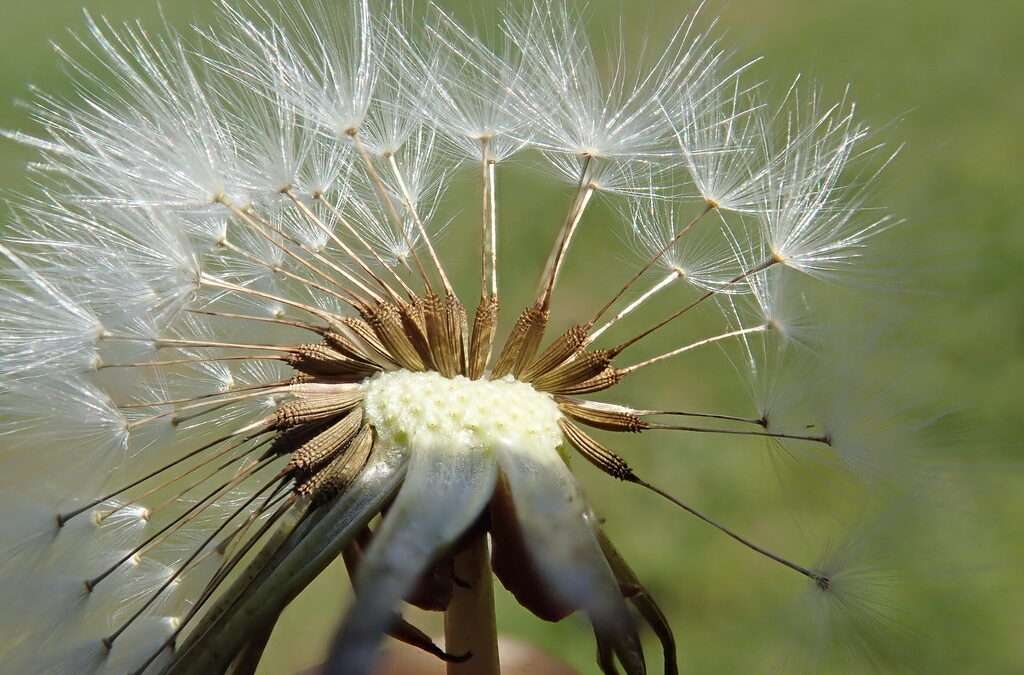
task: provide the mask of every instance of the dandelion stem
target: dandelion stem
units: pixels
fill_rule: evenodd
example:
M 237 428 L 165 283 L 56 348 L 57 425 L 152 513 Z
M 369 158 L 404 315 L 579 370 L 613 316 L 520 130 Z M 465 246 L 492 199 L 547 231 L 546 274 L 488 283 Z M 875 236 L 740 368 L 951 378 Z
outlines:
M 203 545 L 196 548 L 170 577 L 132 614 L 130 618 L 110 635 L 103 639 L 103 644 L 109 649 L 117 638 L 137 619 L 142 615 L 157 598 L 178 578 L 188 565 L 202 553 L 208 543 L 223 531 L 229 523 L 246 509 L 264 492 L 275 484 L 273 482 L 269 482 L 260 488 L 222 522 L 206 540 Z
M 460 662 L 451 661 L 447 663 L 447 675 L 500 675 L 490 556 L 486 534 L 481 533 L 473 538 L 466 548 L 454 557 L 454 575 L 466 585 L 456 585 L 451 601 L 445 615 L 445 651 L 450 654 L 468 654 L 469 658 Z
M 338 299 L 354 308 L 364 301 L 351 295 L 347 297 L 318 283 L 288 271 L 279 265 L 250 254 L 229 242 L 225 241 L 220 244 L 224 248 L 257 265 L 262 266 L 273 272 L 295 280 L 301 284 L 310 288 L 318 290 Z M 316 269 L 317 274 L 326 278 L 336 285 L 340 285 L 335 280 Z
M 59 514 L 57 518 L 58 526 L 62 526 L 72 518 L 141 484 L 182 463 L 193 457 L 202 453 L 238 435 L 255 430 L 260 429 L 245 440 L 250 440 L 265 432 L 261 427 L 263 423 L 259 422 L 230 433 L 187 453 L 183 456 L 102 497 L 88 503 L 71 512 Z
M 128 561 L 152 547 L 154 543 L 179 529 L 199 515 L 224 494 L 276 459 L 269 458 L 223 483 L 206 496 L 187 509 L 184 513 L 165 525 L 159 530 L 122 556 L 113 564 L 100 574 L 85 581 L 85 587 L 91 593 L 95 586 Z M 186 494 L 187 490 L 180 494 Z
M 249 392 L 288 386 L 292 380 L 282 380 L 277 382 L 257 384 L 234 388 L 223 391 L 208 393 L 186 398 L 153 400 L 126 404 L 118 404 L 118 408 L 123 410 L 130 409 L 138 409 L 172 405 L 187 404 L 217 398 L 229 396 L 244 392 Z
M 200 279 L 200 285 L 245 294 L 300 309 L 326 321 L 330 324 L 334 323 L 335 317 L 330 313 L 307 304 L 295 301 L 279 296 L 263 292 L 240 285 L 224 281 L 203 273 Z
M 374 299 L 379 301 L 380 297 L 370 289 L 361 279 L 311 248 L 295 236 L 287 234 L 279 224 L 275 224 L 259 214 L 250 207 L 240 213 L 247 222 L 257 221 L 274 234 L 291 243 L 311 257 L 348 280 Z M 343 288 L 337 281 L 319 269 L 284 249 L 288 253 L 306 267 L 318 275 Z M 304 210 L 308 211 L 308 207 L 295 199 L 291 190 L 284 193 L 291 198 L 293 202 Z M 312 217 L 328 234 L 334 235 L 313 213 Z M 363 262 L 350 253 L 347 247 L 343 246 L 343 250 L 351 255 L 359 264 Z M 372 271 L 366 270 L 370 277 L 376 279 Z M 279 246 L 273 238 L 267 240 Z M 363 298 L 357 301 L 364 302 Z
M 242 559 L 269 530 L 278 523 L 279 519 L 294 505 L 294 495 L 288 495 L 289 499 L 273 514 L 265 521 L 255 535 L 249 538 L 239 551 L 223 562 L 183 619 L 171 634 L 165 640 L 132 675 L 142 675 L 151 663 L 166 649 L 175 643 L 177 639 L 217 590 L 221 584 Z M 280 530 L 270 537 L 267 547 L 272 553 L 291 531 L 286 528 L 284 532 Z M 268 555 L 268 550 L 263 550 L 253 562 L 256 572 L 262 571 L 263 567 L 257 562 L 266 562 L 260 558 Z M 200 629 L 204 624 L 200 623 L 195 633 L 204 633 Z M 205 618 L 210 619 L 213 615 L 207 614 Z M 228 539 L 237 535 L 231 534 Z M 197 559 L 193 564 L 199 563 Z
M 497 203 L 495 170 L 496 162 L 493 160 L 489 160 L 487 167 L 489 194 L 490 240 L 490 249 L 491 293 L 494 298 L 498 298 L 497 265 Z
M 767 426 L 767 421 L 763 418 L 758 419 L 745 417 L 713 413 L 681 411 L 650 410 L 634 411 L 634 413 L 642 417 L 657 416 L 670 416 L 689 417 L 713 419 L 755 425 L 763 427 Z
M 152 338 L 108 334 L 103 336 L 103 340 L 109 340 L 150 344 L 157 349 L 172 347 L 199 348 L 249 349 L 253 350 L 292 353 L 296 352 L 296 348 L 261 344 L 237 343 L 157 337 Z
M 179 475 L 171 478 L 151 488 L 111 510 L 101 513 L 97 518 L 97 522 L 102 522 L 114 515 L 137 504 L 143 500 L 155 494 L 201 470 L 219 459 L 243 446 L 254 437 L 247 437 L 232 445 L 220 450 L 212 456 L 206 459 Z M 246 450 L 247 455 L 270 441 L 266 439 Z M 158 507 L 146 510 L 151 514 L 167 504 L 162 504 Z
M 286 361 L 289 357 L 282 355 L 264 355 L 260 356 L 248 355 L 238 356 L 200 357 L 144 362 L 122 363 L 102 363 L 96 368 L 100 370 L 114 368 L 135 368 L 158 367 L 203 363 L 249 361 Z
M 172 417 L 171 423 L 176 426 L 183 424 L 197 417 L 203 416 L 224 408 L 240 401 L 249 400 L 289 390 L 289 384 L 284 384 L 273 388 L 256 390 L 243 393 L 227 392 L 223 398 L 212 400 L 199 400 L 173 409 L 165 412 L 159 413 L 131 422 L 128 426 L 129 430 L 133 430 L 156 421 Z M 179 416 L 180 413 L 197 408 L 208 408 L 200 412 L 185 416 Z
M 285 233 L 281 226 L 273 223 L 257 213 L 250 206 L 244 213 L 260 222 L 268 229 L 289 242 L 328 268 L 335 271 L 344 278 L 352 282 L 375 300 L 380 301 L 380 296 L 369 289 L 365 282 L 348 270 L 340 266 L 311 248 L 295 236 Z M 300 258 L 300 262 L 320 276 L 343 288 L 336 280 Z M 350 252 L 348 248 L 341 244 L 343 250 L 356 260 L 358 264 L 363 265 L 370 278 L 377 279 L 372 270 L 365 268 L 363 261 Z M 306 217 L 312 219 L 333 238 L 338 240 L 322 221 L 310 212 Z M 283 193 L 305 212 L 309 209 L 294 197 L 294 193 L 289 190 Z M 357 302 L 366 302 L 363 298 Z
M 225 198 L 221 198 L 221 203 L 272 245 L 279 250 L 316 274 L 339 286 L 338 282 L 289 249 L 271 235 L 267 233 L 267 229 L 272 230 L 274 234 L 297 245 L 301 249 L 328 265 L 375 300 L 380 298 L 358 279 L 348 272 L 334 265 L 322 257 L 310 251 L 298 241 L 282 232 L 280 228 L 248 211 L 240 209 Z M 345 302 L 354 306 L 363 300 L 354 295 L 350 298 L 340 298 Z M 242 255 L 246 255 L 236 247 L 230 246 L 226 241 L 221 244 Z M 264 261 L 259 262 L 272 268 L 276 267 Z M 299 276 L 300 281 L 305 281 Z

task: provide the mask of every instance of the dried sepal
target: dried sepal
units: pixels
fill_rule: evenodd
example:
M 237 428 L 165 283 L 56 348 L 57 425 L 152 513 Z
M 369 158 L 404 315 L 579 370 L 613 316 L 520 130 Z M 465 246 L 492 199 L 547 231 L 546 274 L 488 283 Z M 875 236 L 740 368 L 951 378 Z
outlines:
M 546 621 L 557 622 L 572 614 L 578 608 L 567 605 L 560 599 L 546 592 L 544 580 L 531 558 L 523 538 L 523 533 L 516 516 L 516 506 L 504 478 L 500 477 L 490 504 L 490 511 L 493 573 L 507 590 L 515 597 L 517 602 L 539 618 Z
M 591 512 L 590 519 L 594 526 L 598 541 L 613 572 L 620 585 L 624 597 L 628 599 L 655 634 L 662 646 L 665 675 L 678 675 L 678 658 L 676 642 L 670 625 L 664 613 L 602 529 L 597 523 L 597 519 Z
M 403 643 L 418 649 L 437 658 L 446 663 L 459 663 L 464 662 L 470 658 L 471 654 L 456 655 L 448 653 L 435 644 L 428 635 L 396 612 L 393 625 L 388 631 L 389 636 Z M 365 543 L 361 541 L 354 541 L 342 551 L 342 557 L 350 579 L 354 579 L 358 571 L 359 565 L 362 560 Z M 367 528 L 359 539 L 368 540 L 372 535 Z M 410 603 L 415 605 L 420 606 L 409 598 Z
M 459 654 L 452 654 L 442 649 L 423 631 L 398 614 L 395 624 L 388 631 L 389 636 L 403 643 L 416 648 L 446 663 L 464 663 L 473 657 L 471 653 Z

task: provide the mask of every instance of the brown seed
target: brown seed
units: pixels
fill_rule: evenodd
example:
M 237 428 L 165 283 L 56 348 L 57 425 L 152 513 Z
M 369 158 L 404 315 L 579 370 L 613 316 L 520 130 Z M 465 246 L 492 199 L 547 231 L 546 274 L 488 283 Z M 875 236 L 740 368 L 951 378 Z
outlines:
M 286 469 L 290 473 L 304 475 L 317 470 L 329 462 L 337 455 L 341 453 L 359 430 L 362 423 L 363 416 L 361 407 L 357 407 L 345 417 L 302 445 L 293 455 Z
M 332 349 L 351 359 L 361 362 L 381 370 L 384 364 L 374 350 L 362 344 L 358 337 L 350 330 L 345 332 L 335 331 L 326 331 L 323 335 L 325 343 Z
M 537 378 L 533 383 L 536 388 L 544 391 L 559 392 L 587 381 L 603 372 L 610 366 L 611 354 L 607 349 L 581 353 L 574 359 L 569 361 Z
M 483 376 L 491 356 L 498 317 L 499 307 L 499 301 L 495 296 L 481 298 L 475 313 L 467 367 L 467 376 L 471 379 L 478 379 Z
M 623 374 L 621 370 L 610 366 L 597 375 L 587 380 L 575 385 L 568 385 L 555 389 L 551 389 L 550 393 L 562 395 L 581 395 L 595 393 L 613 387 L 621 381 Z
M 321 420 L 286 429 L 279 434 L 265 453 L 264 457 L 279 456 L 294 453 L 304 444 L 320 433 L 332 423 L 328 420 Z
M 307 397 L 287 402 L 279 407 L 275 412 L 272 428 L 282 430 L 306 424 L 330 420 L 348 412 L 362 402 L 363 394 L 361 390 L 357 389 L 349 393 L 341 393 L 329 395 Z
M 291 367 L 303 373 L 318 376 L 327 376 L 337 378 L 346 378 L 351 381 L 359 381 L 380 370 L 377 365 L 366 361 L 353 359 L 331 348 L 325 344 L 306 344 L 295 347 L 293 352 L 287 356 L 286 361 Z
M 424 298 L 423 309 L 424 324 L 426 328 L 426 334 L 429 345 L 430 355 L 437 371 L 446 377 L 453 377 L 456 373 L 455 355 L 451 350 L 446 328 L 446 320 L 443 303 L 436 294 L 430 293 Z
M 312 475 L 308 480 L 296 487 L 298 493 L 311 495 L 314 505 L 323 504 L 344 491 L 361 472 L 366 463 L 373 446 L 374 436 L 372 428 L 368 425 L 361 428 L 351 440 L 345 453 L 339 453 L 325 466 Z
M 468 321 L 465 307 L 458 297 L 450 293 L 446 298 L 444 312 L 445 312 L 446 330 L 449 346 L 454 356 L 456 374 L 465 374 L 467 370 L 468 348 Z
M 399 366 L 407 370 L 416 371 L 421 371 L 425 369 L 424 362 L 406 334 L 398 308 L 389 303 L 381 303 L 366 313 L 365 318 L 367 322 L 379 339 L 381 343 Z
M 502 349 L 491 375 L 492 379 L 498 379 L 510 373 L 517 377 L 524 369 L 527 363 L 532 359 L 538 348 L 543 336 L 550 314 L 549 310 L 539 305 L 534 305 L 523 310 L 512 329 Z
M 434 311 L 428 306 L 429 302 L 426 298 L 416 298 L 413 304 L 403 303 L 398 307 L 402 326 L 410 343 L 422 360 L 426 369 L 436 369 L 430 349 L 430 343 L 426 328 L 427 321 L 426 316 L 428 311 Z
M 619 552 L 613 545 L 602 529 L 597 527 L 596 532 L 599 543 L 625 598 L 631 602 L 662 644 L 664 668 L 665 675 L 676 675 L 678 671 L 676 642 L 670 625 L 664 613 Z
M 529 382 L 554 369 L 576 354 L 585 345 L 589 327 L 578 325 L 571 328 L 560 336 L 535 360 L 523 371 L 522 380 Z
M 393 363 L 395 363 L 395 359 L 388 351 L 370 324 L 363 320 L 353 317 L 344 317 L 339 320 L 339 325 L 334 328 L 340 332 L 342 328 L 348 328 L 383 360 Z
M 636 433 L 650 428 L 650 424 L 644 421 L 641 417 L 630 411 L 611 405 L 598 402 L 584 401 L 577 401 L 560 397 L 557 402 L 561 411 L 575 420 L 593 427 L 609 431 Z
M 428 635 L 403 618 L 400 614 L 396 613 L 393 623 L 387 634 L 399 641 L 422 651 L 432 657 L 431 663 L 435 663 L 434 659 L 440 659 L 440 662 L 464 662 L 467 655 L 451 655 L 439 648 Z M 350 579 L 355 579 L 363 557 L 364 541 L 368 541 L 373 536 L 368 528 L 364 528 L 363 532 L 358 538 L 343 549 L 342 557 Z M 441 609 L 447 608 L 447 603 Z M 410 598 L 410 604 L 414 604 Z
M 561 420 L 559 423 L 566 437 L 582 456 L 604 472 L 620 480 L 635 481 L 636 477 L 629 465 L 621 457 L 592 438 L 581 429 L 567 420 Z

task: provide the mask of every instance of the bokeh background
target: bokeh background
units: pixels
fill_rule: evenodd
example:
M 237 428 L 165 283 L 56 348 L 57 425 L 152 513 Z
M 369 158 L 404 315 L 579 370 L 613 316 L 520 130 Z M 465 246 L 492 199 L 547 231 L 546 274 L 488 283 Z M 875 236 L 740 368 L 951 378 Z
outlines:
M 834 98 L 850 83 L 861 114 L 888 144 L 907 146 L 882 180 L 880 199 L 907 223 L 878 243 L 879 272 L 847 288 L 809 289 L 823 333 L 835 349 L 822 350 L 829 364 L 863 375 L 878 411 L 863 423 L 882 434 L 893 419 L 931 419 L 918 464 L 895 463 L 878 489 L 862 490 L 836 472 L 766 444 L 726 438 L 668 436 L 634 439 L 617 446 L 639 471 L 729 524 L 797 560 L 811 563 L 853 528 L 853 570 L 863 570 L 847 617 L 835 625 L 836 644 L 825 635 L 803 579 L 756 556 L 650 495 L 580 467 L 581 476 L 612 537 L 668 613 L 680 643 L 684 673 L 895 672 L 998 674 L 1024 672 L 1024 500 L 1020 422 L 1024 368 L 1024 132 L 1024 2 L 946 0 L 733 0 L 710 3 L 705 12 L 720 16 L 726 44 L 742 59 L 765 56 L 755 71 L 779 95 L 797 72 L 815 80 Z M 32 83 L 54 93 L 69 87 L 48 43 L 83 25 L 82 8 L 116 21 L 138 18 L 157 31 L 161 18 L 183 30 L 214 15 L 210 0 L 133 0 L 0 0 L 0 128 L 33 129 L 27 113 L 15 105 Z M 508 309 L 527 301 L 541 256 L 568 198 L 566 188 L 515 165 L 501 175 L 502 268 Z M 743 382 L 723 351 L 709 350 L 627 384 L 629 401 L 643 405 L 753 413 Z M 288 610 L 274 636 L 262 674 L 292 673 L 318 662 L 341 612 L 349 584 L 342 569 L 333 567 Z M 565 321 L 588 317 L 607 289 L 626 276 L 631 254 L 612 208 L 604 204 L 590 213 L 559 298 Z M 599 1 L 587 10 L 596 43 L 622 31 L 631 44 L 658 43 L 690 7 L 674 0 Z M 567 660 L 582 672 L 595 672 L 591 633 L 580 620 L 547 625 L 529 615 L 499 589 L 499 627 Z M 454 220 L 444 247 L 462 282 L 472 283 L 476 260 L 457 239 L 470 231 L 476 200 L 469 177 L 452 194 Z M 29 151 L 5 140 L 0 145 L 0 185 L 7 196 L 27 189 Z M 807 390 L 843 394 L 846 382 L 807 372 Z M 442 3 L 464 17 L 486 14 L 486 0 L 448 0 Z M 714 319 L 709 314 L 675 330 L 672 340 L 704 332 Z M 423 616 L 424 625 L 437 631 L 438 617 Z M 652 672 L 659 668 L 652 640 Z

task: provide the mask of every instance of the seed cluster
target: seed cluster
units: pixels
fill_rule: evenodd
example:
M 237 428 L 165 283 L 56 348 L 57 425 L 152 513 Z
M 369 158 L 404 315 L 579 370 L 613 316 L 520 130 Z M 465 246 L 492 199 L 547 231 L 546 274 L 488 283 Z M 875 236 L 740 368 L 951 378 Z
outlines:
M 45 135 L 13 134 L 38 150 L 45 192 L 20 205 L 0 254 L 9 263 L 0 277 L 0 436 L 22 446 L 35 475 L 29 505 L 45 500 L 48 532 L 32 531 L 4 551 L 33 551 L 3 570 L 26 569 L 17 581 L 46 586 L 74 567 L 92 601 L 75 607 L 106 619 L 85 649 L 102 648 L 92 672 L 141 673 L 172 651 L 171 673 L 250 672 L 263 648 L 260 637 L 300 589 L 340 555 L 354 579 L 369 577 L 339 634 L 343 672 L 371 673 L 368 651 L 385 632 L 447 660 L 457 660 L 396 614 L 403 599 L 428 609 L 446 609 L 457 581 L 450 566 L 464 540 L 490 533 L 494 574 L 531 612 L 548 619 L 585 612 L 594 626 L 603 671 L 646 672 L 627 600 L 662 640 L 666 672 L 675 672 L 674 640 L 663 614 L 605 537 L 565 459 L 571 449 L 614 478 L 649 488 L 738 541 L 832 590 L 830 578 L 773 555 L 647 482 L 590 432 L 730 434 L 802 442 L 833 452 L 832 434 L 813 425 L 779 431 L 761 400 L 756 415 L 641 409 L 589 399 L 641 371 L 707 345 L 738 340 L 755 379 L 763 378 L 760 354 L 779 354 L 798 328 L 781 301 L 784 277 L 827 277 L 852 267 L 869 239 L 893 223 L 886 215 L 860 222 L 875 145 L 847 100 L 828 108 L 792 87 L 778 110 L 762 102 L 712 34 L 687 16 L 651 63 L 602 69 L 568 0 L 509 2 L 493 49 L 433 3 L 422 35 L 413 29 L 411 3 L 309 2 L 223 2 L 221 26 L 200 32 L 201 49 L 177 34 L 153 40 L 143 29 L 89 21 L 88 63 L 69 62 L 77 79 L 71 100 L 41 94 L 33 111 Z M 505 184 L 497 166 L 518 153 L 534 157 L 573 187 L 543 218 L 550 244 L 534 294 L 500 337 L 499 203 Z M 581 230 L 594 229 L 592 203 L 603 197 L 615 202 L 642 256 L 614 295 L 565 307 L 558 284 Z M 438 213 L 456 170 L 479 177 L 478 234 L 467 237 L 481 260 L 477 302 L 464 303 L 444 268 L 446 258 L 466 252 L 440 249 Z M 42 622 L 0 641 L 0 671 L 85 672 L 75 648 L 49 649 L 67 635 Z M 643 360 L 617 363 L 634 344 L 717 301 L 726 327 Z M 104 604 L 128 566 L 157 564 L 161 574 L 148 590 Z M 655 324 L 635 324 L 656 294 L 673 308 Z M 152 644 L 133 644 L 153 617 L 170 619 Z M 562 313 L 597 310 L 589 319 L 553 335 Z M 36 561 L 53 561 L 50 576 L 36 573 Z M 186 609 L 163 607 L 178 592 Z M 621 331 L 623 342 L 597 343 Z
M 290 350 L 287 363 L 299 373 L 293 382 L 304 387 L 297 400 L 283 405 L 275 414 L 275 426 L 281 431 L 271 450 L 279 454 L 291 453 L 293 458 L 286 471 L 295 479 L 295 490 L 321 501 L 331 498 L 366 458 L 363 437 L 400 445 L 437 442 L 476 447 L 511 445 L 558 447 L 566 440 L 606 471 L 622 479 L 632 475 L 625 463 L 566 419 L 611 431 L 638 431 L 647 427 L 637 415 L 568 397 L 603 390 L 618 382 L 622 374 L 610 364 L 616 350 L 587 351 L 587 327 L 573 326 L 539 352 L 550 313 L 539 303 L 522 311 L 491 369 L 488 362 L 498 317 L 496 301 L 482 300 L 469 333 L 464 306 L 453 293 L 442 302 L 434 293 L 403 301 L 361 307 L 362 319 L 348 318 L 323 331 L 323 343 L 298 345 Z

